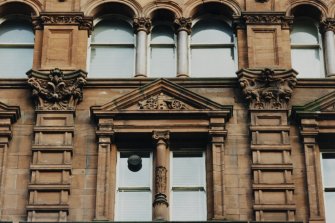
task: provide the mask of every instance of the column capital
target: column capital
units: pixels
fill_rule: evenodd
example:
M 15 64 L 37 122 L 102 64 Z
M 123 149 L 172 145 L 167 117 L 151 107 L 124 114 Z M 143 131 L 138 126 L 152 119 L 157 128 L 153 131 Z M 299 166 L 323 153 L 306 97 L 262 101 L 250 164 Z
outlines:
M 266 69 L 242 69 L 237 72 L 238 77 L 241 88 L 243 93 L 245 97 L 249 102 L 250 109 L 260 109 L 277 110 L 282 109 L 287 110 L 288 104 L 293 92 L 293 90 L 297 82 L 296 76 L 297 72 L 292 69 L 290 70 L 264 68 Z
M 326 33 L 324 32 L 330 31 L 335 32 L 335 19 L 333 18 L 326 18 L 326 19 L 320 22 L 320 32 L 322 33 Z
M 86 79 L 87 73 L 81 70 L 78 70 L 74 72 L 64 74 L 59 68 L 55 68 L 48 73 L 44 73 L 32 70 L 27 73 L 28 77 L 28 84 L 32 90 L 32 95 L 35 105 L 35 110 L 44 110 L 71 111 L 75 110 L 76 105 L 83 100 L 83 87 L 86 83 Z
M 137 17 L 133 19 L 133 25 L 135 33 L 139 32 L 140 31 L 145 31 L 147 34 L 151 32 L 151 29 L 152 25 L 151 20 L 150 18 L 142 17 Z
M 155 130 L 153 132 L 153 136 L 152 136 L 154 140 L 155 140 L 157 144 L 159 143 L 163 143 L 168 144 L 168 143 L 170 136 L 170 132 L 167 130 L 163 131 L 159 131 Z
M 176 18 L 174 21 L 175 29 L 176 33 L 180 32 L 181 31 L 186 31 L 189 35 L 191 34 L 192 20 L 189 16 L 189 18 L 181 17 L 180 18 Z
M 38 16 L 33 16 L 32 19 L 34 30 L 43 30 L 45 25 L 78 25 L 79 29 L 82 30 L 88 30 L 89 34 L 90 34 L 93 28 L 93 17 L 88 16 L 84 16 L 84 13 L 80 12 L 43 12 Z

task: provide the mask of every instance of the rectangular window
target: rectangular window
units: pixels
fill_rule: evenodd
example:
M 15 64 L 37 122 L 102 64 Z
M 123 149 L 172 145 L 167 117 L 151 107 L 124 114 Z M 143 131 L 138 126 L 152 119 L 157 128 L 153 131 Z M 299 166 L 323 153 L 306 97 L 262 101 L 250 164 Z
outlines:
M 335 213 L 333 210 L 335 206 L 335 157 L 335 153 L 322 153 L 322 164 L 323 182 L 324 194 L 325 202 L 326 222 L 327 223 L 331 223 L 335 222 Z
M 135 153 L 126 152 L 119 152 L 117 162 L 117 181 L 116 202 L 115 221 L 151 221 L 152 217 L 152 154 L 148 152 L 146 153 L 136 153 L 136 154 L 140 156 L 142 161 L 142 166 L 138 171 L 133 171 L 128 168 L 128 158 Z
M 186 221 L 203 221 L 207 219 L 206 212 L 207 214 L 206 203 L 206 194 L 205 190 L 206 186 L 205 167 L 205 157 L 203 152 L 192 153 L 188 153 L 172 152 L 171 173 L 171 205 L 170 210 L 171 214 L 170 218 L 171 220 Z

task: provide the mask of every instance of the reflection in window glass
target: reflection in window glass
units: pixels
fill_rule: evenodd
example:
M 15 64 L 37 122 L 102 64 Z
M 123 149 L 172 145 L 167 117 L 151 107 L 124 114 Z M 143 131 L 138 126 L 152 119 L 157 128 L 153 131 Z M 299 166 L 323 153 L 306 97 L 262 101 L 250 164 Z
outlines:
M 31 24 L 29 22 L 22 20 L 8 20 L 0 24 L 0 66 L 2 70 L 2 74 L 1 77 L 20 78 L 26 77 L 25 73 L 32 68 L 33 58 L 34 39 L 34 35 Z
M 214 19 L 204 19 L 197 22 L 192 28 L 191 45 L 191 69 L 192 77 L 236 77 L 235 73 L 237 68 L 236 63 L 236 55 L 233 31 L 229 25 L 223 21 Z
M 133 29 L 131 25 L 127 22 L 123 20 L 115 19 L 106 19 L 101 21 L 96 25 L 92 34 L 91 41 L 90 70 L 91 77 L 118 77 L 122 78 L 127 77 L 132 77 L 134 72 L 134 58 L 135 54 L 134 47 L 134 38 Z

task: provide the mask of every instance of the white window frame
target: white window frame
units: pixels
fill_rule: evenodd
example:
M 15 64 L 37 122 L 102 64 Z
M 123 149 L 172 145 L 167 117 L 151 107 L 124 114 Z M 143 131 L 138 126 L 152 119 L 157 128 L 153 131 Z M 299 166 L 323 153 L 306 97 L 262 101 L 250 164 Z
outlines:
M 318 26 L 317 22 L 312 19 L 308 17 L 298 17 L 297 20 L 302 20 L 306 19 L 314 23 L 314 24 L 317 29 L 318 37 L 317 35 L 318 40 L 318 44 L 300 44 L 292 43 L 292 41 L 290 41 L 291 51 L 291 58 L 292 56 L 292 50 L 297 49 L 311 49 L 318 50 L 319 55 L 320 59 L 320 74 L 319 78 L 322 78 L 325 77 L 325 65 L 323 49 L 323 39 Z M 318 78 L 319 77 L 312 77 L 314 78 Z M 299 74 L 298 77 L 299 79 Z
M 222 48 L 227 49 L 231 49 L 234 55 L 234 67 L 237 72 L 238 68 L 238 57 L 237 42 L 237 38 L 235 33 L 233 33 L 232 37 L 233 39 L 231 43 L 218 44 L 208 43 L 192 43 L 192 34 L 188 36 L 189 48 L 188 52 L 189 56 L 189 65 L 188 63 L 189 69 L 190 77 L 192 77 L 192 49 L 198 49 L 213 48 L 217 49 Z M 231 27 L 232 27 L 232 22 L 226 18 L 222 16 L 213 15 L 209 14 L 205 14 L 205 15 L 199 17 L 193 20 L 192 21 L 192 28 L 194 27 L 196 23 L 202 20 L 211 19 L 220 20 L 222 21 Z M 205 73 L 202 77 L 206 78 L 206 77 Z
M 205 197 L 204 202 L 205 200 L 204 209 L 206 218 L 207 220 L 207 195 L 206 168 L 206 155 L 205 151 L 201 150 L 190 151 L 186 150 L 177 151 L 171 150 L 170 155 L 170 172 L 169 176 L 170 188 L 170 215 L 170 219 L 172 219 L 173 215 L 173 208 L 171 208 L 173 204 L 173 192 L 176 191 L 194 191 L 194 192 L 198 191 L 202 191 L 205 193 Z M 174 187 L 173 184 L 173 171 L 174 173 L 173 166 L 173 153 L 181 153 L 186 155 L 189 154 L 191 155 L 196 154 L 202 153 L 203 161 L 203 173 L 202 173 L 204 177 L 203 180 L 203 186 L 180 186 Z M 174 219 L 171 221 L 179 221 L 175 219 Z M 200 220 L 198 221 L 202 221 L 204 220 Z M 193 220 L 196 221 L 198 220 Z
M 153 164 L 153 153 L 150 151 L 136 151 L 134 150 L 130 151 L 126 151 L 120 150 L 122 151 L 117 151 L 116 171 L 116 175 L 115 194 L 115 203 L 114 220 L 119 221 L 118 210 L 119 193 L 126 192 L 137 191 L 146 192 L 150 191 L 152 196 L 153 192 Z M 149 182 L 149 187 L 119 187 L 120 177 L 120 162 L 117 162 L 120 160 L 121 154 L 122 153 L 132 153 L 136 154 L 137 152 L 140 153 L 149 153 L 149 161 L 150 163 L 149 168 L 150 166 L 149 172 L 150 170 L 149 177 L 150 181 Z M 152 206 L 152 201 L 151 204 Z M 151 210 L 152 212 L 152 207 Z
M 148 75 L 150 78 L 152 74 L 151 71 L 151 50 L 156 47 L 159 48 L 168 48 L 173 47 L 175 58 L 175 64 L 176 72 L 174 77 L 176 77 L 177 73 L 177 60 L 180 58 L 177 58 L 177 43 L 176 45 L 177 37 L 175 33 L 174 34 L 174 39 L 173 37 L 174 43 L 152 43 L 151 40 L 152 30 L 148 36 L 147 52 L 147 65 Z M 165 25 L 171 25 L 171 24 L 164 22 L 158 22 L 153 26 L 152 31 L 154 28 L 154 26 Z
M 133 47 L 134 50 L 133 55 L 133 70 L 131 76 L 132 77 L 122 77 L 124 76 L 116 77 L 111 77 L 114 78 L 130 78 L 134 77 L 135 72 L 136 56 L 136 36 L 134 32 L 134 40 L 132 44 L 128 43 L 121 43 L 123 42 L 117 43 L 93 43 L 92 40 L 92 34 L 88 39 L 87 62 L 86 65 L 87 70 L 91 75 L 90 71 L 91 63 L 91 55 L 92 47 L 104 47 L 102 46 L 109 47 Z M 124 16 L 117 14 L 109 14 L 96 18 L 93 22 L 93 27 L 95 27 L 100 21 L 105 20 L 111 20 L 115 19 L 118 20 L 122 20 L 128 23 L 133 27 L 131 19 L 125 16 Z M 110 78 L 108 77 L 94 77 L 94 73 L 92 78 L 102 79 L 106 78 Z

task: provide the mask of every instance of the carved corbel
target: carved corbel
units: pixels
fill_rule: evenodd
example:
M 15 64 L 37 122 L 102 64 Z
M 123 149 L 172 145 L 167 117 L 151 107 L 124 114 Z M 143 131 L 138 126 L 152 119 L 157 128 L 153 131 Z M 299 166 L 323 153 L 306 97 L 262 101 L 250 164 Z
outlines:
M 133 25 L 135 33 L 140 32 L 138 31 L 143 31 L 147 33 L 148 35 L 151 31 L 152 24 L 150 18 L 140 17 L 135 17 L 133 21 Z
M 179 17 L 181 18 L 176 18 L 174 21 L 175 29 L 176 33 L 180 32 L 181 31 L 186 31 L 190 36 L 191 32 L 192 24 L 192 20 L 191 18 Z
M 296 76 L 297 72 L 292 69 L 290 70 L 282 70 L 278 69 L 274 70 L 267 68 L 263 69 L 242 69 L 237 72 L 238 77 L 241 88 L 245 98 L 249 101 L 249 105 L 251 109 L 287 109 L 288 103 L 292 95 L 295 86 L 297 82 Z
M 28 84 L 32 90 L 32 95 L 35 105 L 36 110 L 75 110 L 76 105 L 83 100 L 83 87 L 86 83 L 86 79 L 87 73 L 80 70 L 73 72 L 64 74 L 60 69 L 56 68 L 52 70 L 51 69 L 49 74 L 39 72 L 31 70 L 27 73 L 28 77 Z
M 32 19 L 34 30 L 43 30 L 45 25 L 78 25 L 79 30 L 87 30 L 90 35 L 93 28 L 93 17 L 83 16 L 85 15 L 81 12 L 77 13 L 64 13 L 48 12 L 44 12 L 37 16 L 33 16 Z

